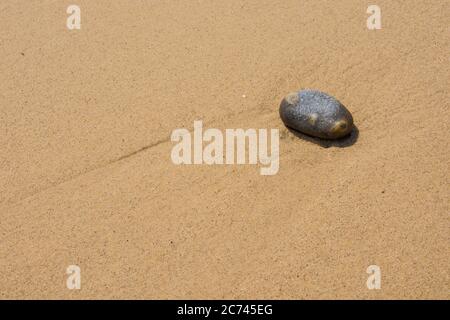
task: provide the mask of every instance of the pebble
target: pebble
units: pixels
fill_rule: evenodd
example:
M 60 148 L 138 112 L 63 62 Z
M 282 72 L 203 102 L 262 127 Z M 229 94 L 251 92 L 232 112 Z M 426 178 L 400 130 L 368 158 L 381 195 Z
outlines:
M 336 139 L 341 138 L 349 134 L 353 128 L 353 118 L 350 112 L 335 98 L 323 92 L 316 90 L 306 89 L 298 92 L 288 94 L 282 101 L 279 109 L 280 117 L 286 126 L 305 134 L 324 139 Z

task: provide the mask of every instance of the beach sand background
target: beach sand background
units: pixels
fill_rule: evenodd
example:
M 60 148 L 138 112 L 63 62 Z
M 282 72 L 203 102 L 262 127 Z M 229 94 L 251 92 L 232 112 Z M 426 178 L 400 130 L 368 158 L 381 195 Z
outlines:
M 75 1 L 4 1 L 0 6 L 0 298 L 183 298 L 302 299 L 371 298 L 449 298 L 449 153 L 449 1 L 392 1 L 256 0 L 136 1 L 76 0 L 81 9 L 81 30 L 66 29 L 66 8 Z M 205 128 L 278 128 L 280 132 L 280 170 L 276 176 L 261 176 L 257 165 L 177 166 L 170 161 L 172 129 L 193 127 L 193 120 L 202 120 Z M 352 111 L 360 135 L 354 146 L 324 148 L 296 137 L 279 120 L 278 107 L 283 95 L 301 88 L 315 88 L 332 94 Z M 382 13 L 382 29 L 370 31 L 366 26 L 368 5 L 377 3 Z M 66 267 L 73 264 L 81 266 L 81 290 L 66 289 Z M 374 264 L 381 267 L 382 290 L 368 290 L 366 268 Z

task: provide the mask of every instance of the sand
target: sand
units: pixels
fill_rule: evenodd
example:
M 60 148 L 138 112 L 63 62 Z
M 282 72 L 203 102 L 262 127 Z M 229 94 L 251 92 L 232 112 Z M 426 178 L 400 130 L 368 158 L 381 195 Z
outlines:
M 143 1 L 76 0 L 81 9 L 81 30 L 66 29 L 67 7 L 75 1 L 4 1 L 0 5 L 0 298 L 77 299 L 97 298 L 268 299 L 406 299 L 449 299 L 449 154 L 449 51 L 448 24 L 449 1 L 375 1 L 382 11 L 382 30 L 367 30 L 366 23 L 368 2 L 311 0 Z M 178 127 L 192 129 L 195 119 L 210 128 L 276 128 L 280 130 L 280 170 L 275 176 L 262 176 L 255 165 L 174 165 L 171 160 L 171 132 Z M 315 88 L 333 95 L 351 110 L 360 135 L 352 146 L 326 148 L 299 138 L 284 127 L 277 112 L 283 95 L 301 88 Z M 81 267 L 81 290 L 69 290 L 66 286 L 66 267 L 73 264 Z M 366 267 L 375 264 L 381 268 L 382 289 L 368 290 Z

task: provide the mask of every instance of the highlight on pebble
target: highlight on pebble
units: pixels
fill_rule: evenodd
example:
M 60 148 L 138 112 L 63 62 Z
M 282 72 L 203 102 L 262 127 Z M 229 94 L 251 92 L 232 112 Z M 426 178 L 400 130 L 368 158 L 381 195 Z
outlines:
M 207 0 L 187 1 L 163 0 L 94 0 L 46 1 L 2 0 L 0 10 L 0 300 L 110 300 L 118 300 L 107 308 L 117 316 L 120 308 L 156 310 L 168 318 L 188 319 L 242 317 L 269 318 L 308 308 L 310 300 L 450 300 L 448 239 L 450 128 L 449 102 L 448 25 L 449 0 L 424 0 L 366 2 L 358 0 Z M 335 310 L 336 304 L 320 307 L 310 304 L 316 314 Z M 146 301 L 124 305 L 124 299 Z M 85 306 L 67 303 L 71 311 Z M 13 312 L 31 311 L 35 305 Z

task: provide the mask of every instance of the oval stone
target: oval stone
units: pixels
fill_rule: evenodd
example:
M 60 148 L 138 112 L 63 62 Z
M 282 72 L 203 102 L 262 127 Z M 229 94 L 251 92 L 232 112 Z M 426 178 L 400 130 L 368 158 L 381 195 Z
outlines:
M 353 118 L 350 112 L 335 98 L 325 93 L 315 90 L 306 89 L 298 92 L 288 94 L 282 101 L 279 110 L 280 116 L 285 125 L 288 127 L 308 135 L 325 139 L 337 139 L 347 135 L 353 130 Z

